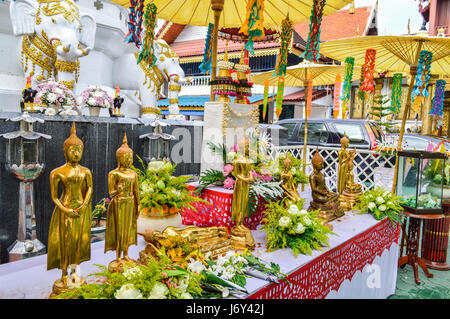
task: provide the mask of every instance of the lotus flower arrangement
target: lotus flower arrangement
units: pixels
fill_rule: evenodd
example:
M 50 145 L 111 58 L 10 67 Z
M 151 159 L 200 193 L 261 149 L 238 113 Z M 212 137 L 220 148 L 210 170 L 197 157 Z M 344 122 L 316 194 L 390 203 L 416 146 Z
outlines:
M 36 86 L 37 94 L 36 93 L 35 103 L 42 106 L 48 108 L 44 111 L 46 115 L 55 115 L 62 111 L 66 112 L 62 115 L 77 115 L 78 113 L 71 109 L 77 105 L 75 97 L 72 92 L 63 84 L 54 80 L 55 79 L 50 79 L 40 83 Z
M 113 100 L 106 91 L 97 86 L 91 86 L 84 90 L 78 98 L 79 105 L 83 105 L 87 107 L 109 108 L 113 106 Z
M 361 213 L 370 213 L 377 220 L 381 220 L 387 217 L 391 220 L 393 224 L 402 222 L 401 221 L 400 213 L 403 209 L 400 204 L 402 200 L 401 198 L 388 191 L 387 191 L 380 187 L 367 191 L 362 195 L 358 197 L 359 201 L 354 208 L 361 210 Z

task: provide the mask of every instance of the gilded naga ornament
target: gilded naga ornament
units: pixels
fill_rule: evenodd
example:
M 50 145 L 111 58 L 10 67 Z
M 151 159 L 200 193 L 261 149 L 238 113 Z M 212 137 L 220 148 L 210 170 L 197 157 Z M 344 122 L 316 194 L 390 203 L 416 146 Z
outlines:
M 93 189 L 92 175 L 90 170 L 78 164 L 82 157 L 84 147 L 82 142 L 76 135 L 75 123 L 73 123 L 70 137 L 65 140 L 63 147 L 66 164 L 54 169 L 50 174 L 51 197 L 56 206 L 53 212 L 50 224 L 48 242 L 47 269 L 60 268 L 63 276 L 54 283 L 51 298 L 59 294 L 80 286 L 85 283 L 84 278 L 75 275 L 75 266 L 90 259 L 91 219 L 91 201 Z M 58 197 L 59 184 L 62 186 L 62 195 Z
M 313 210 L 320 209 L 319 217 L 325 220 L 325 222 L 331 221 L 344 215 L 344 213 L 339 206 L 339 194 L 330 191 L 326 185 L 324 176 L 322 172 L 324 165 L 324 159 L 320 156 L 318 148 L 312 160 L 313 171 L 309 178 L 312 194 L 312 200 L 310 204 L 309 210 Z
M 253 250 L 255 247 L 255 243 L 252 235 L 250 229 L 249 229 L 243 225 L 243 220 L 248 214 L 248 201 L 250 184 L 254 182 L 254 178 L 251 172 L 251 162 L 249 156 L 249 139 L 244 139 L 240 141 L 238 146 L 240 151 L 233 163 L 235 177 L 237 178 L 234 186 L 232 208 L 232 218 L 235 223 L 235 227 L 231 229 L 231 237 L 233 244 L 236 249 L 248 249 Z
M 116 152 L 118 167 L 110 172 L 108 176 L 108 184 L 109 194 L 112 199 L 108 207 L 107 215 L 105 239 L 105 253 L 110 250 L 116 250 L 116 259 L 109 264 L 109 270 L 112 272 L 122 272 L 125 261 L 134 264 L 137 262 L 129 258 L 128 253 L 128 247 L 137 244 L 137 220 L 139 216 L 139 186 L 137 174 L 130 168 L 133 162 L 133 152 L 129 147 L 127 143 L 127 138 L 125 133 L 122 145 Z

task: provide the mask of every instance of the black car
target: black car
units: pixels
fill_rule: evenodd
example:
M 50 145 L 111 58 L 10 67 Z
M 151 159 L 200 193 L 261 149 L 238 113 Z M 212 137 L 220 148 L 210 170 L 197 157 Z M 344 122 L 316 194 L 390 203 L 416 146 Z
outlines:
M 308 128 L 307 145 L 314 145 L 328 147 L 340 147 L 340 140 L 343 136 L 345 132 L 350 141 L 349 148 L 366 149 L 371 150 L 375 149 L 376 145 L 384 140 L 384 133 L 377 124 L 363 120 L 345 119 L 347 120 L 321 119 L 308 119 Z M 305 125 L 303 119 L 286 119 L 275 123 L 287 129 L 287 145 L 304 145 L 304 140 Z

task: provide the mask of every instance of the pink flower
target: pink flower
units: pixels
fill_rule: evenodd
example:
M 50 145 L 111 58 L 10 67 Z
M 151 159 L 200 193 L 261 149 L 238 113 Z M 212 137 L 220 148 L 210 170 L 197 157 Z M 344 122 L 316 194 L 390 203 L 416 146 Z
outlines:
M 238 144 L 236 144 L 232 147 L 232 151 L 237 152 L 238 152 Z
M 62 97 L 61 97 L 57 100 L 62 103 L 64 101 Z
M 260 179 L 265 182 L 270 182 L 272 180 L 272 176 L 267 174 L 263 175 L 262 176 L 261 174 Z
M 229 177 L 224 181 L 224 188 L 229 189 L 233 189 L 235 181 L 233 178 Z
M 224 166 L 223 171 L 224 169 L 224 174 L 222 175 L 227 176 L 233 171 L 233 166 L 232 164 L 228 164 Z
M 251 173 L 254 179 L 255 178 L 256 179 L 260 177 L 260 175 L 254 170 L 252 170 Z
M 106 198 L 106 202 L 109 203 L 110 201 L 110 199 L 108 198 Z

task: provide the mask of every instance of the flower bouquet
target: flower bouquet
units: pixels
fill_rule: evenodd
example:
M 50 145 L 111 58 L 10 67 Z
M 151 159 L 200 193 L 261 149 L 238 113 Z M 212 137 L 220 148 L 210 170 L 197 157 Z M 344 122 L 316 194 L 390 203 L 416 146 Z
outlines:
M 322 224 L 323 220 L 318 217 L 319 210 L 309 212 L 303 208 L 304 200 L 293 203 L 286 210 L 286 203 L 284 199 L 278 202 L 269 202 L 265 212 L 266 216 L 263 220 L 263 224 L 262 228 L 267 234 L 267 242 L 268 251 L 273 251 L 281 248 L 283 249 L 287 247 L 291 248 L 295 256 L 299 254 L 307 254 L 311 255 L 313 249 L 317 249 L 321 250 L 323 246 L 329 246 L 329 234 L 334 234 L 328 227 Z
M 403 209 L 400 204 L 401 198 L 388 191 L 386 191 L 380 187 L 367 191 L 362 195 L 358 196 L 359 202 L 355 205 L 355 209 L 361 210 L 361 213 L 370 213 L 377 220 L 382 220 L 387 217 L 390 219 L 393 224 L 401 222 L 401 218 L 399 214 Z
M 70 90 L 63 84 L 54 80 L 55 79 L 50 79 L 40 83 L 36 87 L 37 92 L 35 100 L 35 103 L 42 106 L 46 108 L 44 113 L 47 115 L 55 115 L 61 113 L 61 115 L 78 115 L 78 112 L 77 112 L 71 108 L 76 107 L 76 100 L 71 90 Z
M 101 108 L 112 108 L 114 103 L 112 98 L 110 97 L 106 91 L 97 86 L 91 86 L 84 90 L 78 98 L 78 103 L 83 106 L 88 107 L 91 115 L 98 116 L 99 112 Z
M 103 216 L 106 211 L 107 211 L 109 203 L 110 203 L 110 198 L 106 197 L 106 198 L 101 199 L 95 207 L 93 211 L 92 212 L 93 223 L 92 224 L 93 227 L 97 227 L 100 226 L 100 223 Z

